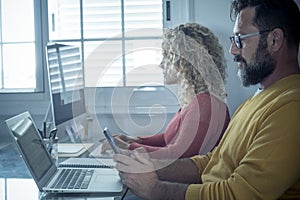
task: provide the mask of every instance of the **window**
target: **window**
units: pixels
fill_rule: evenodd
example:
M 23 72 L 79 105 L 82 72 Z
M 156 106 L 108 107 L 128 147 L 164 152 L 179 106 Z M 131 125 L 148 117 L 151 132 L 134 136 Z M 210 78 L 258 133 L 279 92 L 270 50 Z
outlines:
M 158 68 L 161 57 L 161 40 L 163 24 L 163 0 L 50 0 L 46 1 L 34 0 L 0 0 L 0 93 L 40 92 L 44 90 L 45 65 L 45 45 L 48 41 L 80 46 L 81 56 L 85 70 L 85 83 L 86 87 L 111 86 L 133 86 L 162 84 L 163 80 L 162 70 Z
M 34 17 L 40 18 L 39 13 L 35 13 L 34 7 L 38 5 L 38 1 L 30 0 L 0 0 L 0 22 L 1 26 L 0 31 L 0 92 L 35 92 L 42 91 L 44 85 L 36 83 L 42 81 L 43 79 L 35 77 L 42 77 L 42 69 L 37 69 L 37 65 L 41 66 L 41 57 L 36 54 L 36 50 L 38 46 L 41 47 L 40 38 L 35 32 L 36 29 L 35 24 Z
M 117 86 L 134 86 L 157 85 L 163 84 L 163 78 L 162 71 L 158 66 L 161 60 L 161 40 L 163 25 L 162 0 L 59 0 L 48 0 L 49 40 L 55 42 L 76 45 L 81 48 L 85 78 L 85 86 L 90 87 Z

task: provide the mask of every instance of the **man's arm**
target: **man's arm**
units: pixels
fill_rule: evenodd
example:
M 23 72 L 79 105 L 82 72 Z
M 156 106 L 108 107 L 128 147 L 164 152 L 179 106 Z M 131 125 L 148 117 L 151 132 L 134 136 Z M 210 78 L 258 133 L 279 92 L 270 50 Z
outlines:
M 116 162 L 116 167 L 120 172 L 120 176 L 122 179 L 124 184 L 131 189 L 131 192 L 145 199 L 155 199 L 160 200 L 173 199 L 184 199 L 186 191 L 190 183 L 196 182 L 199 176 L 197 167 L 191 159 L 181 159 L 174 162 L 166 161 L 160 161 L 156 160 L 154 166 L 152 161 L 147 154 L 140 154 L 134 151 L 133 154 L 129 155 L 120 154 L 114 155 L 114 159 Z M 180 170 L 181 173 L 176 172 L 176 170 Z M 160 174 L 160 177 L 157 175 Z
M 165 181 L 175 182 L 182 183 L 189 183 L 189 184 L 193 183 L 197 183 L 201 182 L 198 168 L 194 162 L 189 158 L 182 158 L 184 159 L 179 159 L 174 161 L 168 160 L 157 160 L 153 161 L 154 165 L 157 170 L 157 174 L 160 180 Z

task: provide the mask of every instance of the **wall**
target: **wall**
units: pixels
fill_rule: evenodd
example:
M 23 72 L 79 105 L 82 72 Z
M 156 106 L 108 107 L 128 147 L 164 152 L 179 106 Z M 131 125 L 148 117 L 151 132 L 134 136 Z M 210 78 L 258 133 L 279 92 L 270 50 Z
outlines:
M 212 0 L 208 1 L 204 0 L 195 0 L 195 21 L 206 26 L 212 30 L 218 37 L 222 46 L 224 47 L 225 55 L 227 60 L 228 72 L 228 78 L 226 86 L 228 94 L 228 98 L 227 98 L 230 109 L 231 115 L 242 102 L 256 91 L 256 87 L 251 87 L 247 88 L 243 87 L 237 75 L 237 64 L 233 62 L 233 56 L 229 53 L 230 43 L 229 36 L 232 35 L 232 31 L 234 23 L 230 19 L 229 15 L 230 7 L 230 1 L 228 0 L 218 1 L 220 0 Z

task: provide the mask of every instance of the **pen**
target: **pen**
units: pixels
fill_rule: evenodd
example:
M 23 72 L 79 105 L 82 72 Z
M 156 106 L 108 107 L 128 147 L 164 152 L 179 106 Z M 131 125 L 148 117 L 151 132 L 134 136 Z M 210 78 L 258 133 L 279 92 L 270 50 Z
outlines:
M 44 138 L 48 137 L 46 135 L 46 125 L 47 127 L 46 122 L 44 122 L 43 125 L 43 138 Z
M 123 200 L 125 197 L 129 189 L 129 188 L 128 186 L 120 199 L 121 200 Z

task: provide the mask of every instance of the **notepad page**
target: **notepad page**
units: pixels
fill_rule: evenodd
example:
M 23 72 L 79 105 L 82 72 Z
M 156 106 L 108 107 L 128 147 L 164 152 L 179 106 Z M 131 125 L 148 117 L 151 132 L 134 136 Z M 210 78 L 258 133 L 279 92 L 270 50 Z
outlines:
M 77 153 L 83 149 L 85 147 L 82 145 L 65 145 L 59 144 L 58 148 L 58 152 L 61 153 Z
M 112 168 L 115 166 L 115 162 L 110 158 L 77 158 L 71 157 L 73 158 L 68 158 L 68 159 L 64 161 L 59 164 L 59 167 L 70 167 L 87 168 Z

